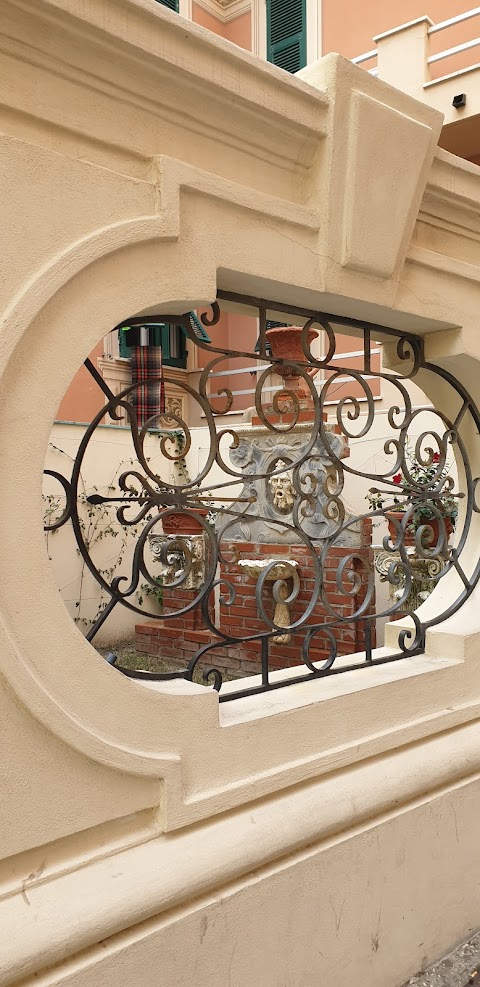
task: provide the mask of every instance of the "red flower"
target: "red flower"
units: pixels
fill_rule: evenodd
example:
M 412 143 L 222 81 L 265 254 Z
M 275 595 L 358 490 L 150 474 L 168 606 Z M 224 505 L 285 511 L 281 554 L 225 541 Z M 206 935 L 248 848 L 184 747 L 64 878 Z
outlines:
M 394 476 L 393 477 L 393 482 L 398 485 L 402 483 L 402 475 L 403 474 L 399 473 Z
M 440 460 L 440 454 L 438 453 L 434 453 L 433 458 L 432 460 L 434 464 L 437 464 Z

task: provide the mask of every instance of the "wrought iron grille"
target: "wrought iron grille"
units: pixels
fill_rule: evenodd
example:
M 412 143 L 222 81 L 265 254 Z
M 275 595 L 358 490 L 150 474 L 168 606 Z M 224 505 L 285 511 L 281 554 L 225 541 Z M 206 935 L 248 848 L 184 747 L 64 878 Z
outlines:
M 161 321 L 182 327 L 191 344 L 203 352 L 205 362 L 196 386 L 176 380 L 208 430 L 209 448 L 203 465 L 188 482 L 177 483 L 153 470 L 144 451 L 146 434 L 158 429 L 165 465 L 187 456 L 191 446 L 191 425 L 178 411 L 159 412 L 140 426 L 131 399 L 140 382 L 114 395 L 89 359 L 85 365 L 107 398 L 104 406 L 85 431 L 69 478 L 51 470 L 45 471 L 62 485 L 62 515 L 45 526 L 48 532 L 71 522 L 81 556 L 110 601 L 87 634 L 90 642 L 117 605 L 153 621 L 154 616 L 137 602 L 140 579 L 163 591 L 162 628 L 176 627 L 176 638 L 189 629 L 197 649 L 173 671 L 155 673 L 115 666 L 128 677 L 151 680 L 182 678 L 190 681 L 201 669 L 203 681 L 219 691 L 221 702 L 311 679 L 415 656 L 423 651 L 428 628 L 444 620 L 461 607 L 479 578 L 480 562 L 472 563 L 464 552 L 473 513 L 478 511 L 478 477 L 472 477 L 467 451 L 467 435 L 479 433 L 479 414 L 469 394 L 447 371 L 426 362 L 421 338 L 380 326 L 220 291 L 209 312 L 200 317 L 214 341 L 195 333 L 191 316 L 161 315 Z M 114 504 L 120 524 L 142 529 L 135 545 L 130 574 L 105 577 L 93 561 L 86 544 L 78 509 L 81 469 L 90 442 L 104 419 L 127 420 L 137 466 L 120 474 L 116 490 L 91 496 L 88 502 Z M 457 598 L 445 609 L 424 619 L 409 608 L 419 569 L 435 584 L 454 569 L 459 578 Z M 348 461 L 349 444 L 373 435 L 379 385 L 394 395 L 385 417 L 391 434 L 379 444 L 381 465 L 357 467 Z M 258 318 L 258 340 L 251 348 L 227 349 L 212 330 L 220 323 L 222 305 Z M 233 427 L 225 417 L 232 408 L 231 360 L 245 360 L 255 385 L 249 419 Z M 424 386 L 430 374 L 440 378 L 448 396 L 444 409 L 430 409 L 437 427 L 420 427 L 425 409 L 413 407 L 408 381 Z M 244 682 L 224 684 L 219 657 L 232 659 L 250 648 L 258 659 L 258 674 Z M 374 562 L 369 539 L 370 526 L 385 521 L 380 565 L 376 566 L 391 592 L 385 607 L 376 606 Z M 349 513 L 343 495 L 346 477 L 370 484 L 364 512 Z M 395 647 L 375 649 L 377 620 L 409 616 L 399 623 Z M 378 356 L 380 343 L 390 348 L 396 370 L 384 369 Z M 188 533 L 167 533 L 182 517 Z M 351 351 L 344 350 L 345 334 L 351 337 Z

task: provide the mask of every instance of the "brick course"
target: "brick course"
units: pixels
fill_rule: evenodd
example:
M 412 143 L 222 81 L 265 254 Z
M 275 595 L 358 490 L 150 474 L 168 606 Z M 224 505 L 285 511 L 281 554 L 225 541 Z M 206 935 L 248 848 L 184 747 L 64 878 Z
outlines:
M 260 617 L 255 596 L 256 579 L 245 574 L 237 564 L 239 559 L 258 558 L 268 554 L 299 562 L 300 590 L 296 599 L 290 606 L 290 622 L 294 622 L 301 617 L 310 601 L 314 585 L 310 552 L 305 545 L 272 545 L 233 541 L 222 553 L 226 561 L 222 563 L 221 577 L 234 585 L 236 595 L 231 606 L 222 603 L 220 609 L 220 630 L 228 636 L 243 638 L 268 629 Z M 362 524 L 360 543 L 356 549 L 333 547 L 329 549 L 323 569 L 323 582 L 326 598 L 339 620 L 333 631 L 340 656 L 364 650 L 364 630 L 362 622 L 354 623 L 350 619 L 360 606 L 365 596 L 369 571 L 373 572 L 373 558 L 371 550 L 371 522 L 367 519 Z M 136 647 L 138 652 L 176 660 L 180 668 L 189 662 L 200 647 L 214 639 L 210 631 L 205 628 L 201 610 L 198 606 L 186 613 L 163 620 L 152 620 L 136 626 Z M 243 640 L 212 649 L 202 660 L 202 665 L 211 665 L 236 674 L 253 674 L 260 670 L 260 642 Z M 293 632 L 291 643 L 276 643 L 270 639 L 269 668 L 274 669 L 303 664 L 301 655 L 307 627 L 332 619 L 320 598 L 306 624 L 297 633 Z M 164 610 L 172 614 L 191 604 L 198 594 L 195 590 L 164 589 Z M 356 572 L 360 578 L 359 590 L 351 597 L 340 592 L 336 580 L 339 563 L 353 552 L 357 559 L 347 564 L 343 581 L 344 589 L 352 588 L 347 574 Z M 324 661 L 330 653 L 330 642 L 320 629 L 311 638 L 310 659 L 316 662 Z M 273 582 L 266 582 L 262 595 L 266 613 L 273 619 L 274 607 L 272 592 Z M 373 626 L 372 631 L 372 646 L 376 646 Z M 374 613 L 374 597 L 369 612 Z

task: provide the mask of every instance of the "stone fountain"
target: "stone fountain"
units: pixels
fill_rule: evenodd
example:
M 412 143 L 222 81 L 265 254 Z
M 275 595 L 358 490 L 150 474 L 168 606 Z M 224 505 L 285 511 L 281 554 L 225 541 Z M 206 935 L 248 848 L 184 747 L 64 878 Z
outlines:
M 216 533 L 220 550 L 215 601 L 211 602 L 220 639 L 225 636 L 225 645 L 214 650 L 216 668 L 255 673 L 261 668 L 262 639 L 269 635 L 269 667 L 276 668 L 288 667 L 301 661 L 303 630 L 295 629 L 316 592 L 313 573 L 315 560 L 338 527 L 338 521 L 328 513 L 328 484 L 337 485 L 339 461 L 349 456 L 349 444 L 338 425 L 317 422 L 308 378 L 302 381 L 298 366 L 307 363 L 301 347 L 301 327 L 279 327 L 266 333 L 275 359 L 284 360 L 275 366 L 285 384 L 270 406 L 262 406 L 263 422 L 254 408 L 247 411 L 228 453 L 233 467 L 244 483 L 237 500 L 217 514 Z M 201 608 L 193 605 L 205 580 L 207 547 L 204 534 L 164 535 L 151 536 L 150 547 L 155 561 L 164 563 L 161 570 L 164 609 L 171 617 L 161 626 L 143 628 L 151 634 L 147 647 L 162 654 L 169 648 L 186 662 L 195 650 L 216 639 L 202 617 Z M 322 587 L 336 595 L 339 618 L 339 655 L 363 649 L 362 628 L 348 620 L 358 607 L 359 595 L 338 590 L 336 582 L 339 569 L 343 566 L 347 577 L 365 575 L 359 560 L 370 560 L 371 523 L 350 521 L 346 513 L 347 525 L 335 539 L 334 548 L 322 561 Z M 323 661 L 329 654 L 329 642 L 319 633 L 311 642 L 310 654 L 313 661 Z M 320 595 L 310 610 L 309 622 L 319 627 L 329 617 Z M 187 550 L 191 567 L 185 580 L 175 586 L 183 564 L 182 543 Z M 299 505 L 299 490 L 309 494 Z M 308 333 L 308 346 L 312 343 L 315 332 Z M 307 377 L 313 377 L 318 368 L 313 367 Z M 298 527 L 294 523 L 298 509 Z
M 273 622 L 277 627 L 289 627 L 291 622 L 289 604 L 297 597 L 300 585 L 299 572 L 299 563 L 294 560 L 279 560 L 269 557 L 260 559 L 243 559 L 238 562 L 239 569 L 247 575 L 258 580 L 261 575 L 266 572 L 265 580 L 277 584 L 274 595 L 275 603 Z M 275 641 L 277 645 L 291 643 L 292 637 L 290 633 L 276 636 Z M 291 580 L 293 584 L 291 590 L 287 582 Z

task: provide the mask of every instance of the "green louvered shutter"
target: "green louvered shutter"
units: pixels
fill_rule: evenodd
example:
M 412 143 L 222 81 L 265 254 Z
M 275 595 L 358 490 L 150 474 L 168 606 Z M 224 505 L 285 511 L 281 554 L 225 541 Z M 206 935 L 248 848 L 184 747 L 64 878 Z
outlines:
M 168 344 L 169 354 L 168 365 L 185 369 L 187 365 L 187 359 L 186 338 L 182 327 L 178 326 L 168 326 L 169 340 Z
M 158 346 L 162 348 L 162 359 L 164 362 L 169 358 L 170 354 L 168 342 L 169 340 L 169 333 L 168 331 L 169 327 L 165 324 L 154 324 L 150 326 L 149 333 L 149 344 L 153 346 Z
M 266 320 L 266 328 L 267 330 L 275 328 L 288 327 L 290 324 L 285 323 L 271 320 Z
M 158 2 L 170 9 L 176 12 L 178 12 L 179 6 L 179 0 L 157 0 L 157 2 Z
M 181 327 L 167 324 L 156 324 L 150 326 L 150 345 L 160 346 L 162 350 L 162 360 L 165 365 L 182 368 L 186 368 L 187 357 L 185 336 Z
M 134 331 L 129 327 L 124 327 L 118 330 L 119 346 L 119 354 L 120 358 L 131 359 L 131 351 L 132 345 L 135 345 L 135 340 L 133 339 Z
M 185 369 L 187 364 L 186 338 L 182 327 L 161 323 L 149 323 L 149 345 L 161 347 L 163 364 Z M 118 329 L 119 347 L 119 357 L 130 359 L 132 347 L 138 345 L 140 340 L 139 326 L 131 327 L 126 326 Z M 204 333 L 206 341 L 210 342 L 209 337 Z
M 291 73 L 295 73 L 306 65 L 306 0 L 267 0 L 267 60 Z

